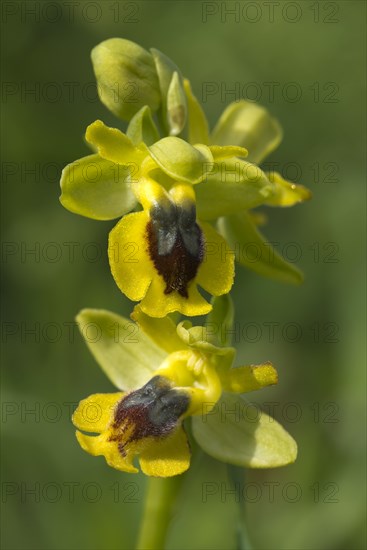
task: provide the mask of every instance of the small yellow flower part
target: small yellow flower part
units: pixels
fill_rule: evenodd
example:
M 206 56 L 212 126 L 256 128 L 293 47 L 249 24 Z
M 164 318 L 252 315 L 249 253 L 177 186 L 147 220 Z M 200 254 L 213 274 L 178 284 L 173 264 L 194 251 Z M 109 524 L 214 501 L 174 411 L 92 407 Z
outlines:
M 172 178 L 173 182 L 178 181 L 194 184 L 203 181 L 207 173 L 213 169 L 213 162 L 216 160 L 211 152 L 210 148 L 202 144 L 193 146 L 182 139 L 174 136 L 164 137 L 153 144 L 149 147 L 143 142 L 136 144 L 125 134 L 117 129 L 106 126 L 102 121 L 97 120 L 88 126 L 85 134 L 86 140 L 98 153 L 101 158 L 122 166 L 135 165 L 134 178 L 144 176 L 148 170 L 155 169 L 163 176 Z M 247 151 L 238 147 L 234 150 L 241 150 L 245 156 Z
M 207 411 L 208 413 L 221 396 L 222 390 L 222 386 L 220 378 L 215 368 L 207 355 L 198 351 L 188 350 L 172 353 L 162 364 L 157 371 L 157 374 L 164 376 L 173 381 L 176 387 L 185 387 L 190 397 L 190 406 L 186 415 L 202 414 L 202 403 L 208 404 Z
M 269 362 L 263 364 L 238 367 L 229 370 L 222 379 L 223 391 L 235 393 L 241 393 L 245 387 L 247 391 L 254 391 L 272 384 L 277 384 L 278 380 L 277 372 L 273 365 Z
M 110 233 L 108 253 L 112 275 L 121 291 L 132 300 L 141 301 L 140 306 L 143 312 L 153 317 L 163 317 L 172 312 L 178 311 L 187 316 L 204 315 L 211 311 L 211 305 L 202 297 L 197 288 L 197 284 L 211 294 L 217 296 L 228 293 L 233 283 L 234 273 L 234 257 L 224 239 L 208 224 L 196 220 L 195 194 L 191 184 L 174 184 L 168 192 L 152 179 L 145 177 L 135 183 L 133 189 L 144 210 L 124 216 Z
M 292 206 L 298 203 L 311 199 L 312 195 L 311 191 L 304 186 L 303 185 L 295 184 L 286 180 L 277 172 L 270 172 L 266 174 L 270 181 L 275 184 L 273 193 L 265 204 L 272 206 L 280 206 L 285 207 Z

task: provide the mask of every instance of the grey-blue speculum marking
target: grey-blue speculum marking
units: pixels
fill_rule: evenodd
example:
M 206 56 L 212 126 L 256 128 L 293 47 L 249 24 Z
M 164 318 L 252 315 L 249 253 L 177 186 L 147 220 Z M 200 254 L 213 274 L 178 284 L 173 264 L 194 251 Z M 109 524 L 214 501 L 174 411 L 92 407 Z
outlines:
M 166 285 L 164 293 L 169 294 L 176 291 L 184 298 L 188 298 L 188 284 L 196 275 L 204 256 L 204 239 L 202 231 L 196 221 L 196 211 L 195 204 L 187 200 L 180 205 L 171 202 L 167 204 L 153 206 L 150 211 L 150 220 L 147 225 L 148 248 L 150 257 L 154 264 L 157 271 L 163 278 Z
M 121 432 L 111 437 L 110 441 L 120 441 L 119 446 L 120 453 L 125 456 L 125 448 L 127 444 L 148 437 L 165 437 L 177 427 L 179 418 L 187 411 L 190 401 L 188 395 L 173 388 L 166 378 L 159 376 L 155 376 L 141 388 L 126 395 L 118 404 L 114 413 L 114 422 L 113 427 L 118 430 L 121 426 Z M 123 434 L 126 428 L 132 428 L 127 440 L 123 438 Z

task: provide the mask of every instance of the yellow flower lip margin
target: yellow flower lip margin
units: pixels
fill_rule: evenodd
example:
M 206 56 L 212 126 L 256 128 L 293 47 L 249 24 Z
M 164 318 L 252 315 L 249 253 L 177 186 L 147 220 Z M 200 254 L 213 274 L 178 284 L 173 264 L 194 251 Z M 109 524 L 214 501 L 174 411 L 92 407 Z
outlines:
M 148 475 L 163 477 L 177 475 L 185 471 L 190 466 L 190 453 L 186 435 L 182 426 L 182 419 L 192 416 L 195 437 L 199 444 L 203 441 L 207 452 L 218 457 L 222 452 L 224 433 L 233 429 L 244 437 L 252 453 L 242 451 L 242 459 L 231 444 L 226 453 L 226 461 L 254 467 L 269 467 L 285 465 L 296 459 L 296 447 L 292 438 L 272 419 L 262 413 L 260 422 L 249 436 L 249 425 L 243 426 L 243 419 L 232 427 L 230 418 L 218 421 L 217 404 L 233 392 L 237 394 L 255 390 L 277 382 L 277 373 L 271 363 L 233 368 L 234 350 L 217 346 L 205 338 L 205 327 L 193 327 L 186 320 L 177 326 L 167 317 L 163 319 L 153 319 L 145 315 L 138 306 L 132 315 L 137 324 L 133 324 L 120 316 L 104 310 L 83 310 L 77 317 L 78 324 L 89 348 L 110 380 L 122 390 L 114 394 L 95 394 L 80 403 L 73 416 L 73 422 L 78 429 L 77 438 L 82 448 L 94 456 L 104 455 L 109 466 L 135 474 L 138 470 L 133 461 L 138 457 L 141 470 Z M 126 421 L 122 430 L 116 424 L 116 412 L 121 403 L 138 395 L 140 400 L 147 397 L 144 389 L 157 377 L 168 387 L 165 396 L 169 395 L 171 410 L 168 406 L 168 418 L 174 420 L 168 433 L 151 432 L 149 427 L 137 428 L 142 437 L 134 438 L 132 434 L 137 433 L 136 420 L 129 411 L 124 417 Z M 92 323 L 100 329 L 100 339 L 86 339 L 86 330 Z M 134 347 L 125 341 L 126 330 L 131 333 L 131 326 L 137 327 L 138 331 Z M 167 409 L 162 408 L 158 399 L 153 399 L 149 401 L 154 404 L 155 418 L 161 418 L 162 410 L 167 416 Z M 210 432 L 217 430 L 215 441 L 210 438 Z M 277 445 L 276 440 L 281 432 L 281 445 Z M 186 394 L 188 406 L 184 405 L 182 399 Z M 116 328 L 121 337 L 116 343 Z M 86 435 L 81 430 L 99 435 Z M 282 454 L 282 446 L 288 450 Z M 125 412 L 129 409 L 123 405 Z

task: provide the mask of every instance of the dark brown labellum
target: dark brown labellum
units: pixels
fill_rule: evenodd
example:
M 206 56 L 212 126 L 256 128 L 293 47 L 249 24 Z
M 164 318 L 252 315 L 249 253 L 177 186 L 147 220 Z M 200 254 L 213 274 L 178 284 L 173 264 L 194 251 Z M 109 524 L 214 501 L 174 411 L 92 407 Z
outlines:
M 178 391 L 172 388 L 170 383 L 166 378 L 159 376 L 155 376 L 143 387 L 126 395 L 118 404 L 115 411 L 113 427 L 116 432 L 110 439 L 110 441 L 117 441 L 120 453 L 126 455 L 125 448 L 130 443 L 148 437 L 164 437 L 170 434 L 178 425 L 179 418 L 186 412 L 189 406 L 189 398 L 187 394 Z M 125 431 L 129 431 L 128 440 L 124 436 Z

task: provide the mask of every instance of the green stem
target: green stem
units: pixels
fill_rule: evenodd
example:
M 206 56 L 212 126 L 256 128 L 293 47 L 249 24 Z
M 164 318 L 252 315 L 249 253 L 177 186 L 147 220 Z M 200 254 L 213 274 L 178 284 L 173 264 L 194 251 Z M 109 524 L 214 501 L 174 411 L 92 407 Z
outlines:
M 246 513 L 245 504 L 243 501 L 243 488 L 245 485 L 246 473 L 244 468 L 228 464 L 227 468 L 229 480 L 236 493 L 236 500 L 238 504 L 237 509 L 237 521 L 236 536 L 237 544 L 236 546 L 237 550 L 252 550 L 253 548 L 249 538 L 246 522 Z
M 184 476 L 180 475 L 169 478 L 149 478 L 144 510 L 144 514 L 140 530 L 137 546 L 137 550 L 162 550 L 164 546 L 176 499 Z

